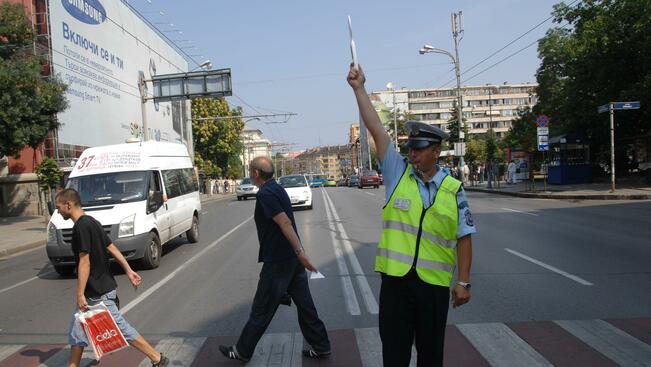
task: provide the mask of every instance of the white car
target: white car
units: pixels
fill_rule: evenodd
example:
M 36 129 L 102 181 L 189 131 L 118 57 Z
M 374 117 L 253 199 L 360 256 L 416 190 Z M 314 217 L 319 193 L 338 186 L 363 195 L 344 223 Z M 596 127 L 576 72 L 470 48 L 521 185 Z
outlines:
M 253 185 L 249 177 L 245 177 L 247 178 L 242 179 L 241 183 L 236 187 L 236 193 L 238 201 L 245 200 L 249 197 L 255 197 L 258 191 L 259 190 L 257 186 Z
M 278 183 L 285 189 L 291 201 L 292 207 L 304 207 L 309 209 L 313 209 L 312 192 L 306 178 L 302 175 L 286 175 L 288 176 L 283 176 L 278 179 Z

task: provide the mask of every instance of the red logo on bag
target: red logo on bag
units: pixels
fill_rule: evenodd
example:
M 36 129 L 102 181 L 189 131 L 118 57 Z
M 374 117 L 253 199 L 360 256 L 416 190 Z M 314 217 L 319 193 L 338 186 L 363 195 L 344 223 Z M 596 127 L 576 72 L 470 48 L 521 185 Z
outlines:
M 104 341 L 113 337 L 116 337 L 118 334 L 116 330 L 106 330 L 104 333 L 96 336 L 96 340 L 99 342 L 100 342 Z

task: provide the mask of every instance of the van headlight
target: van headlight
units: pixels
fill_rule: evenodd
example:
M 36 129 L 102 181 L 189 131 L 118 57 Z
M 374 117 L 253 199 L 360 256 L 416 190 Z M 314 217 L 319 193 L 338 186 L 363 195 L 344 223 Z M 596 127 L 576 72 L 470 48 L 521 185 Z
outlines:
M 119 223 L 119 227 L 118 238 L 130 236 L 134 236 L 134 230 L 135 214 L 125 218 Z
M 55 225 L 53 223 L 49 223 L 47 229 L 47 243 L 56 243 L 58 242 L 57 235 L 57 229 Z

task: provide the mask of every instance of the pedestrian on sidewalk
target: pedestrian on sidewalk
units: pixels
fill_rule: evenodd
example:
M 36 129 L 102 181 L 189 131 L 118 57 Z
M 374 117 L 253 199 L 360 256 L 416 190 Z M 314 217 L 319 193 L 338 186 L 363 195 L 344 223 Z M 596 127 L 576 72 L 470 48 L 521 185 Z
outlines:
M 418 367 L 442 366 L 445 331 L 450 297 L 450 287 L 455 267 L 459 266 L 457 279 L 451 291 L 453 308 L 468 303 L 470 296 L 470 270 L 472 258 L 471 234 L 476 232 L 464 190 L 460 182 L 444 172 L 436 163 L 441 153 L 441 142 L 449 136 L 439 128 L 418 121 L 408 121 L 405 126 L 409 136 L 405 147 L 409 148 L 407 159 L 396 151 L 374 108 L 364 87 L 365 78 L 361 68 L 351 65 L 347 80 L 355 94 L 361 117 L 376 143 L 377 156 L 381 162 L 386 190 L 386 203 L 382 213 L 383 227 L 376 255 L 375 270 L 381 274 L 379 328 L 384 366 L 398 367 L 409 366 L 412 346 L 415 342 Z
M 256 346 L 272 319 L 279 305 L 288 293 L 297 308 L 299 325 L 303 335 L 310 347 L 302 352 L 307 358 L 323 358 L 331 353 L 329 340 L 324 323 L 319 318 L 309 289 L 306 269 L 314 272 L 318 271 L 307 256 L 298 236 L 290 199 L 284 189 L 273 179 L 274 169 L 272 161 L 267 157 L 257 157 L 251 161 L 249 171 L 251 182 L 259 188 L 256 198 L 256 203 L 254 215 L 260 245 L 258 261 L 263 263 L 249 318 L 236 344 L 232 346 L 219 345 L 219 349 L 226 358 L 248 362 L 252 356 Z
M 127 322 L 119 311 L 119 299 L 117 295 L 117 284 L 110 270 L 109 258 L 111 254 L 122 268 L 135 288 L 141 283 L 141 277 L 133 271 L 119 250 L 111 241 L 98 221 L 84 212 L 78 192 L 73 189 L 65 189 L 56 194 L 56 208 L 65 220 L 72 219 L 74 223 L 72 231 L 72 241 L 71 245 L 77 267 L 77 281 L 76 292 L 77 306 L 74 312 L 87 310 L 89 306 L 103 302 L 111 313 L 126 340 L 133 346 L 149 358 L 153 367 L 161 367 L 168 366 L 170 360 L 157 351 Z M 73 315 L 68 332 L 71 351 L 69 366 L 75 367 L 79 366 L 84 348 L 89 345 L 87 338 L 80 323 Z
M 510 160 L 510 161 L 507 168 L 507 184 L 515 184 L 515 176 L 517 168 L 516 165 L 513 160 Z

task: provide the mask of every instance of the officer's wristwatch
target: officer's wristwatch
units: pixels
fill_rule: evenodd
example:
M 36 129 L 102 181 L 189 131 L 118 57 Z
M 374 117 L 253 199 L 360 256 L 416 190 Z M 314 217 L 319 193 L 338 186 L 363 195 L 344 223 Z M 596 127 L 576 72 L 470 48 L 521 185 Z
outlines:
M 465 288 L 466 289 L 470 290 L 471 286 L 471 284 L 469 283 L 464 282 L 460 281 L 458 281 L 457 284 Z

